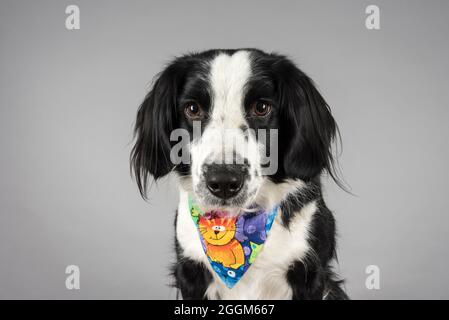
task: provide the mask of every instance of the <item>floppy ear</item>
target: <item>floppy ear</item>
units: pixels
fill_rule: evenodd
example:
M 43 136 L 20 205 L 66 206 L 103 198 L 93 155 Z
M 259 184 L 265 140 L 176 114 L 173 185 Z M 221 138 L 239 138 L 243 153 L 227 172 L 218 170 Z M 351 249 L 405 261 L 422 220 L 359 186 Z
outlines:
M 285 139 L 285 144 L 283 168 L 287 176 L 301 179 L 307 181 L 319 175 L 323 170 L 327 170 L 332 177 L 338 182 L 334 170 L 334 160 L 332 154 L 331 145 L 336 133 L 337 127 L 328 105 L 316 88 L 310 78 L 301 71 L 292 63 L 288 61 L 283 65 L 281 85 L 279 89 L 281 101 L 281 115 L 282 123 L 287 125 L 283 131 L 281 126 L 280 133 L 281 139 Z
M 176 113 L 177 93 L 179 82 L 179 74 L 176 67 L 173 63 L 165 69 L 157 78 L 151 90 L 147 95 L 138 110 L 134 131 L 135 143 L 131 153 L 131 169 L 134 174 L 141 195 L 146 199 L 146 194 L 149 174 L 153 176 L 155 180 L 168 174 L 174 166 L 170 160 L 170 150 L 171 146 L 169 138 L 176 118 Z

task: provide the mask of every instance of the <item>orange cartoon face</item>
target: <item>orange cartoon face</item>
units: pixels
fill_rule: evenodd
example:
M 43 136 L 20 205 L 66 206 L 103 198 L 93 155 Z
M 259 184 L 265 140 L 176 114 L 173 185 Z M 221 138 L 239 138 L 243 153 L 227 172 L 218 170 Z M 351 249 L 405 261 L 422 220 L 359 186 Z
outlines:
M 202 235 L 204 240 L 210 244 L 219 246 L 228 244 L 234 237 L 236 229 L 236 218 L 219 218 L 207 219 L 203 217 L 200 217 L 198 224 L 200 232 Z

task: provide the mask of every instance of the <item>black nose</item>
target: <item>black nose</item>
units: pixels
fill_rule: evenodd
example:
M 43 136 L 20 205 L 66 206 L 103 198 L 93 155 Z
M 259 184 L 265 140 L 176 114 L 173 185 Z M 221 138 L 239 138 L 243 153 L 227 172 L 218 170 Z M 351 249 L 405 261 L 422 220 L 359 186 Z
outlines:
M 241 165 L 208 165 L 205 176 L 206 182 L 207 187 L 212 194 L 222 199 L 227 199 L 232 197 L 238 194 L 242 187 L 246 173 L 246 168 Z
M 220 232 L 218 230 L 214 230 L 215 235 L 216 235 Z

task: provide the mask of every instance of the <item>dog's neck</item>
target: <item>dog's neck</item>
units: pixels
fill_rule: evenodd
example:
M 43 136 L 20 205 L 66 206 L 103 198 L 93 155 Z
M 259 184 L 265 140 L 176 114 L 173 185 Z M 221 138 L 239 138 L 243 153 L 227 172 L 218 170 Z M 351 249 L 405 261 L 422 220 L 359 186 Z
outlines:
M 294 180 L 290 179 L 280 183 L 276 183 L 268 179 L 265 180 L 257 192 L 257 196 L 254 205 L 269 210 L 276 206 L 280 206 L 282 209 L 282 219 L 287 225 L 292 212 L 299 212 L 301 208 L 314 199 L 321 198 L 321 185 L 318 178 L 307 182 L 305 182 L 299 179 Z M 185 189 L 185 184 L 180 184 L 180 193 L 184 194 L 186 199 L 193 194 L 192 190 Z

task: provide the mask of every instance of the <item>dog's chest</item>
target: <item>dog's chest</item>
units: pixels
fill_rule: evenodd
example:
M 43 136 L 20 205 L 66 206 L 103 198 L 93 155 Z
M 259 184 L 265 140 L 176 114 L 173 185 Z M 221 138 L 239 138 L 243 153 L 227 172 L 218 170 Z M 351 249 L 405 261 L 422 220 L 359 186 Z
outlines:
M 291 222 L 288 229 L 283 226 L 278 215 L 274 223 L 262 250 L 254 262 L 236 285 L 231 289 L 227 288 L 225 284 L 218 277 L 212 269 L 202 247 L 196 227 L 185 204 L 187 200 L 181 195 L 177 221 L 177 238 L 185 256 L 205 264 L 213 275 L 213 279 L 206 292 L 206 296 L 210 299 L 291 299 L 292 291 L 286 279 L 286 274 L 290 265 L 296 260 L 302 260 L 309 249 L 308 240 L 308 231 L 316 206 L 315 202 L 311 202 L 295 215 Z

